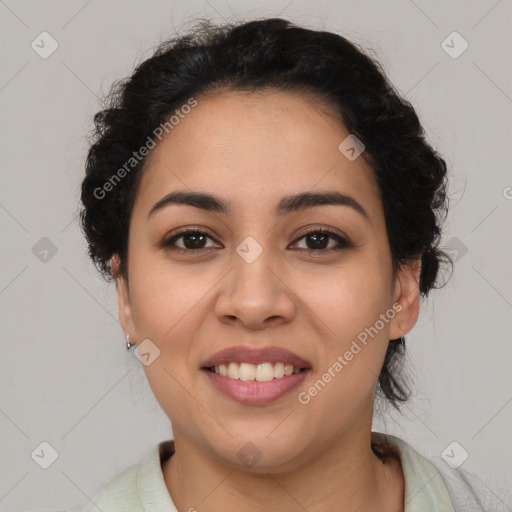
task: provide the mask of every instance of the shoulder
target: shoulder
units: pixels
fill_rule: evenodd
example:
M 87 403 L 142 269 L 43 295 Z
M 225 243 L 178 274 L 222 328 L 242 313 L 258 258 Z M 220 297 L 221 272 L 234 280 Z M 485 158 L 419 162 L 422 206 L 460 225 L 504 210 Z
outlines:
M 512 507 L 512 495 L 505 485 L 497 481 L 493 482 L 486 482 L 475 473 L 461 467 L 453 468 L 446 463 L 441 457 L 435 457 L 430 460 L 439 471 L 445 482 L 453 502 L 456 507 L 456 511 L 473 512 L 509 512 Z
M 137 475 L 139 470 L 140 464 L 135 464 L 125 469 L 110 480 L 95 496 L 84 510 L 84 512 L 112 512 L 122 510 L 125 512 L 142 512 L 143 509 L 140 503 L 137 487 Z
M 421 455 L 411 446 L 403 440 L 391 435 L 373 432 L 371 440 L 392 448 L 400 458 L 406 483 L 406 501 L 425 503 L 425 507 L 440 502 L 442 508 L 435 509 L 459 512 L 503 512 L 511 510 L 512 497 L 509 492 L 505 490 L 505 486 L 497 485 L 489 486 L 475 474 L 461 467 L 453 468 L 444 460 L 440 457 L 427 458 Z
M 83 512 L 143 512 L 153 507 L 154 503 L 158 503 L 162 507 L 169 512 L 177 512 L 168 491 L 163 476 L 161 463 L 174 453 L 174 443 L 171 439 L 155 445 L 146 455 L 140 463 L 130 466 L 112 478 L 95 496 Z

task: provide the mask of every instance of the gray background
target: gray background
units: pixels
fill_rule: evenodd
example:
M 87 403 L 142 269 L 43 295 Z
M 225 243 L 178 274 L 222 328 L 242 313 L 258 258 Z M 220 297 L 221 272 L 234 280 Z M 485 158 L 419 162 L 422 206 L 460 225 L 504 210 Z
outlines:
M 393 83 L 415 106 L 432 144 L 445 156 L 450 169 L 451 210 L 443 240 L 457 258 L 451 281 L 424 303 L 419 322 L 408 337 L 408 363 L 416 394 L 401 415 L 389 413 L 375 420 L 375 429 L 401 436 L 425 456 L 438 456 L 455 440 L 470 454 L 462 467 L 475 471 L 490 492 L 512 481 L 512 380 L 511 196 L 511 0 L 453 1 L 260 1 L 257 8 L 248 1 L 193 0 L 181 1 L 26 1 L 0 0 L 1 75 L 0 82 L 1 133 L 0 208 L 1 247 L 0 286 L 1 355 L 0 360 L 0 510 L 12 511 L 53 509 L 81 510 L 108 480 L 131 464 L 137 463 L 157 442 L 172 437 L 169 422 L 152 395 L 139 361 L 127 349 L 119 324 L 114 286 L 102 282 L 88 258 L 76 215 L 88 133 L 101 96 L 115 80 L 130 74 L 135 64 L 146 57 L 160 40 L 202 16 L 220 21 L 280 14 L 305 26 L 335 31 L 364 46 L 382 62 Z M 30 45 L 45 30 L 59 43 L 56 51 L 44 60 Z M 470 44 L 457 59 L 447 54 L 441 43 L 455 30 Z M 30 456 L 46 440 L 59 456 L 47 470 L 38 465 L 51 452 L 43 446 L 44 457 Z M 461 50 L 460 42 L 448 40 L 454 51 Z

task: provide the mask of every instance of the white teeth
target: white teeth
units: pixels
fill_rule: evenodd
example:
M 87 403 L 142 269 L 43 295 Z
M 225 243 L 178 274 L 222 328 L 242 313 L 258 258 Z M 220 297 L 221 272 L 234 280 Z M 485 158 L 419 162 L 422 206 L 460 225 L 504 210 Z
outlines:
M 256 376 L 256 368 L 254 365 L 246 363 L 241 363 L 239 369 L 239 379 L 245 381 L 255 380 Z
M 285 376 L 289 376 L 300 372 L 300 368 L 280 362 L 273 364 L 269 362 L 256 365 L 248 363 L 239 363 L 232 362 L 227 365 L 221 365 L 215 366 L 215 373 L 232 379 L 238 379 L 244 381 L 257 381 L 261 382 L 270 381 L 275 378 L 279 379 Z
M 230 378 L 235 379 L 239 379 L 239 364 L 232 362 L 231 364 L 230 362 L 227 371 L 227 376 Z
M 264 364 L 260 364 L 257 366 L 256 375 L 256 380 L 261 382 L 268 381 L 272 380 L 274 377 L 274 369 L 271 363 L 262 363 Z
M 284 376 L 284 364 L 280 362 L 279 362 L 275 364 L 274 369 L 274 378 L 280 378 Z

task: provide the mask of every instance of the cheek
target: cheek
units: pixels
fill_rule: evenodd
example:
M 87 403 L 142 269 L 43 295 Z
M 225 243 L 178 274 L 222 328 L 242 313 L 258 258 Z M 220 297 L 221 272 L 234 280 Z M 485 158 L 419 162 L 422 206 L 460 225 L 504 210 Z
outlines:
M 197 368 L 192 366 L 190 354 L 193 347 L 193 341 L 204 319 L 207 293 L 212 287 L 211 280 L 197 272 L 180 272 L 175 268 L 167 266 L 159 268 L 154 265 L 139 272 L 133 271 L 132 300 L 132 312 L 138 335 L 142 339 L 147 338 L 154 342 L 160 350 L 158 357 L 149 365 L 143 365 L 147 380 L 157 401 L 170 418 L 174 421 L 180 419 L 175 417 L 177 411 L 185 411 L 194 406 L 189 395 L 184 389 L 189 387 L 191 377 L 197 373 Z
M 297 398 L 301 408 L 308 416 L 310 422 L 315 423 L 317 428 L 326 429 L 334 432 L 346 425 L 350 418 L 358 417 L 372 406 L 375 387 L 384 359 L 388 342 L 389 321 L 394 315 L 386 316 L 387 322 L 380 320 L 382 315 L 390 311 L 389 301 L 388 276 L 378 271 L 370 272 L 367 267 L 365 272 L 353 271 L 344 275 L 333 276 L 328 285 L 320 281 L 309 291 L 318 300 L 316 313 L 329 328 L 329 335 L 323 338 L 321 360 L 317 368 Z
M 389 286 L 390 272 L 387 261 L 380 263 L 375 257 L 366 259 L 362 256 L 353 264 L 333 272 L 329 277 L 310 281 L 307 299 L 316 314 L 329 329 L 329 333 L 323 340 L 324 353 L 316 377 L 328 383 L 328 390 L 321 399 L 317 401 L 318 406 L 323 401 L 344 402 L 348 407 L 361 405 L 373 389 L 382 365 L 388 344 L 388 330 L 395 313 L 389 301 L 391 291 Z
M 351 263 L 338 268 L 333 267 L 328 273 L 307 276 L 307 281 L 302 288 L 304 292 L 303 298 L 309 307 L 313 308 L 329 329 L 330 334 L 340 342 L 349 341 L 361 331 L 373 324 L 390 306 L 389 299 L 391 292 L 389 285 L 390 270 L 386 266 L 372 258 L 367 258 L 363 255 L 358 255 Z
M 192 338 L 202 323 L 201 317 L 204 316 L 208 300 L 208 294 L 216 280 L 203 272 L 169 265 L 154 265 L 140 266 L 140 272 L 135 267 L 131 279 L 130 287 L 132 302 L 132 312 L 138 335 L 141 339 L 148 338 L 156 343 L 163 352 L 172 354 L 173 358 L 186 356 Z

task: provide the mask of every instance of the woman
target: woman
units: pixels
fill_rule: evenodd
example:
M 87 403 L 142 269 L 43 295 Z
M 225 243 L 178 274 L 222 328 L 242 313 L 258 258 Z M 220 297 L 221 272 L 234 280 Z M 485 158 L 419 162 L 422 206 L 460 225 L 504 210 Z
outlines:
M 86 511 L 222 511 L 305 510 L 423 511 L 483 510 L 463 471 L 430 462 L 397 437 L 371 431 L 374 400 L 379 394 L 397 407 L 409 394 L 400 374 L 406 335 L 417 322 L 420 302 L 436 284 L 441 263 L 449 260 L 439 247 L 441 217 L 446 213 L 446 163 L 427 143 L 414 108 L 397 94 L 377 63 L 340 35 L 304 29 L 280 18 L 220 27 L 201 22 L 190 34 L 168 41 L 113 90 L 109 107 L 95 115 L 96 135 L 88 155 L 86 176 L 82 185 L 82 225 L 91 257 L 105 277 L 115 279 L 119 305 L 119 317 L 129 348 L 134 346 L 156 398 L 172 423 L 175 440 L 159 443 L 140 464 L 127 468 L 101 490 Z

